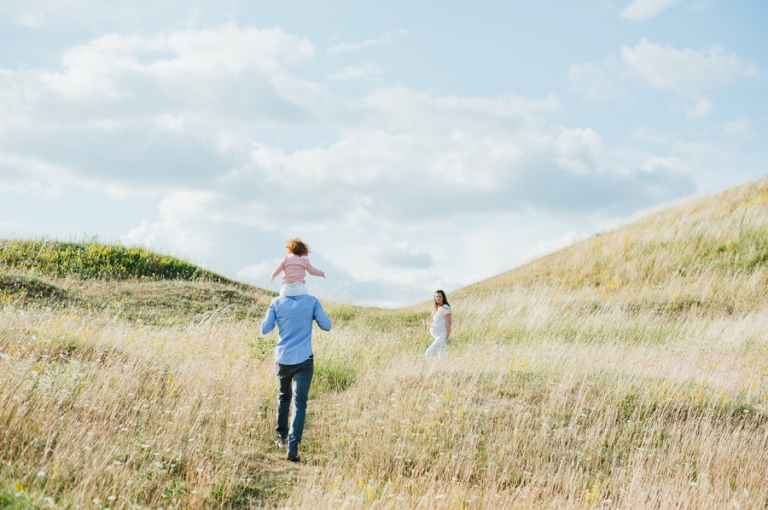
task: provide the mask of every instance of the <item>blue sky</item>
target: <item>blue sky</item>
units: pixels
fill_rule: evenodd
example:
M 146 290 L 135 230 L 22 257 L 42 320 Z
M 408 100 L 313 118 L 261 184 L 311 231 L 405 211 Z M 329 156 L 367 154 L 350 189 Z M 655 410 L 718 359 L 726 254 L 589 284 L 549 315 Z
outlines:
M 102 238 L 180 255 L 226 275 L 263 286 L 283 253 L 284 240 L 298 234 L 311 244 L 313 263 L 328 273 L 326 281 L 310 277 L 308 288 L 318 296 L 358 303 L 393 306 L 427 300 L 436 287 L 450 291 L 517 266 L 536 257 L 679 200 L 712 193 L 762 177 L 768 168 L 768 39 L 765 35 L 768 3 L 743 1 L 661 0 L 558 2 L 354 2 L 138 1 L 123 5 L 85 0 L 32 1 L 0 4 L 0 237 Z

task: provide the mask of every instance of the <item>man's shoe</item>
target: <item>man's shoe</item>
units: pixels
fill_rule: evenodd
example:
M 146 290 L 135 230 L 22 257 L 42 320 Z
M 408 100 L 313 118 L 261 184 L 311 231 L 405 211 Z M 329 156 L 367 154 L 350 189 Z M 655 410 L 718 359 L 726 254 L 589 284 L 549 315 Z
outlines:
M 277 449 L 285 449 L 286 447 L 286 443 L 284 440 L 278 439 L 275 441 L 275 445 Z
M 295 463 L 301 462 L 301 458 L 298 454 L 297 456 L 291 457 L 287 457 L 287 460 L 291 462 L 297 462 Z

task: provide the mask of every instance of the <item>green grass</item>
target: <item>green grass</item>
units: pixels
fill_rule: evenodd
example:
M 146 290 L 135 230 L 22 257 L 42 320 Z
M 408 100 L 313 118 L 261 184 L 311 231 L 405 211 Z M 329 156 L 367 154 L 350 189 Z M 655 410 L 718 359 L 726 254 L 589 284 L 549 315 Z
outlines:
M 127 248 L 120 245 L 107 245 L 96 242 L 66 242 L 43 240 L 0 240 L 0 305 L 7 304 L 29 308 L 42 307 L 67 308 L 71 307 L 111 313 L 117 318 L 163 326 L 175 325 L 193 322 L 209 324 L 223 319 L 262 320 L 272 292 L 230 280 L 180 259 L 155 253 L 139 248 Z
M 321 363 L 316 363 L 316 368 L 313 379 L 312 391 L 313 396 L 327 391 L 336 392 L 342 391 L 350 387 L 356 380 L 357 374 L 353 367 L 353 365 L 337 358 L 331 358 Z
M 696 238 L 696 252 L 687 260 L 696 262 L 697 264 L 689 263 L 694 269 L 705 270 L 708 266 L 712 266 L 728 274 L 743 272 L 752 273 L 761 268 L 765 268 L 768 264 L 768 229 L 763 228 L 757 229 L 745 228 L 730 236 L 719 238 L 706 238 L 700 237 Z M 687 270 L 684 265 L 681 270 Z
M 0 273 L 0 304 L 4 301 L 9 301 L 14 297 L 22 299 L 42 299 L 55 300 L 59 301 L 67 298 L 68 294 L 67 290 L 63 288 L 41 280 L 42 279 L 32 276 Z
M 71 281 L 53 279 L 49 281 L 44 277 L 0 273 L 0 305 L 7 304 L 29 309 L 43 308 L 72 308 L 111 313 L 115 318 L 161 326 L 166 326 L 190 323 L 210 324 L 222 320 L 263 320 L 271 293 L 246 285 L 229 285 L 211 282 L 166 281 L 124 282 L 95 282 L 84 285 Z
M 116 245 L 108 245 L 96 242 L 68 242 L 45 240 L 2 240 L 0 244 L 0 266 L 38 274 L 61 277 L 74 276 L 84 279 L 97 279 L 120 280 L 130 279 L 153 280 L 202 280 L 223 283 L 234 283 L 233 281 L 178 258 L 154 253 L 141 248 Z

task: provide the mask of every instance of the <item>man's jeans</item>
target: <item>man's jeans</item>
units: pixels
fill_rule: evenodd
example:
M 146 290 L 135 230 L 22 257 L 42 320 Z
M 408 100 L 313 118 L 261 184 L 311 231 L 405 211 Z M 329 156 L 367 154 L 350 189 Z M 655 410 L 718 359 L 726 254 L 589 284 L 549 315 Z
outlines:
M 277 434 L 280 440 L 287 443 L 288 449 L 288 457 L 296 457 L 298 453 L 298 446 L 301 441 L 305 420 L 308 395 L 314 372 L 314 361 L 311 357 L 304 362 L 293 365 L 275 364 L 275 372 L 279 386 L 277 408 Z M 290 404 L 293 399 L 293 408 L 290 431 L 288 427 L 288 419 Z

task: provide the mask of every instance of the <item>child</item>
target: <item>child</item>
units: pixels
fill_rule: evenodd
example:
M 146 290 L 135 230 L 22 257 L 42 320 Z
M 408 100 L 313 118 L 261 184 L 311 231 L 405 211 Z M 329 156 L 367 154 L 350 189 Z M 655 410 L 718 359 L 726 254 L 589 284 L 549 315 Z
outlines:
M 280 297 L 288 297 L 308 294 L 305 285 L 305 273 L 308 272 L 313 275 L 325 278 L 323 271 L 313 267 L 309 261 L 307 256 L 310 251 L 309 246 L 296 236 L 286 242 L 286 249 L 288 253 L 273 272 L 270 281 L 271 282 L 282 272 L 284 273 L 283 282 L 280 293 Z

